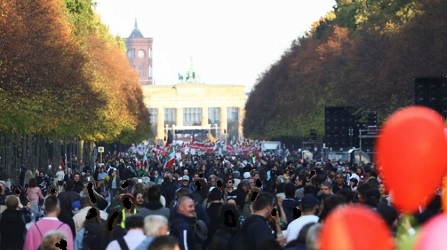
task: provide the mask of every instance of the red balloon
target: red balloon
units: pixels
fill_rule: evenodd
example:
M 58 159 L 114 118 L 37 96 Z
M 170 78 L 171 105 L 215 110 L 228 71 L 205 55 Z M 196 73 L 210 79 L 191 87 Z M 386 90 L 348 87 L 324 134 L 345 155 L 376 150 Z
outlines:
M 444 119 L 435 111 L 425 107 L 414 106 L 405 108 L 393 114 L 386 122 L 382 128 L 376 145 L 377 161 L 381 173 L 386 181 L 387 188 L 392 192 L 394 205 L 402 211 L 410 213 L 415 212 L 425 199 L 433 197 L 435 189 L 440 183 L 447 167 L 447 141 L 444 129 Z
M 320 243 L 321 250 L 331 250 L 335 249 L 352 250 L 356 250 L 360 249 L 365 250 L 375 250 L 379 249 L 383 250 L 394 249 L 395 245 L 393 237 L 384 220 L 377 213 L 366 207 L 357 205 L 352 205 L 348 206 L 342 206 L 334 210 L 328 217 L 323 224 L 320 239 Z
M 419 250 L 419 249 L 423 250 L 428 249 L 447 249 L 447 241 L 445 232 L 447 228 L 447 214 L 441 214 L 436 216 L 430 220 L 422 227 L 418 237 L 416 241 L 416 245 L 415 249 Z

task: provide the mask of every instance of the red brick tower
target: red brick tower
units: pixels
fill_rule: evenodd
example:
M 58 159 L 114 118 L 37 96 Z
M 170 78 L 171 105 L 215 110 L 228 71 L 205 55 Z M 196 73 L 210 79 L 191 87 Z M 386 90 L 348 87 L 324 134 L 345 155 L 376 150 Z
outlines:
M 138 74 L 140 83 L 143 85 L 153 85 L 152 62 L 152 48 L 153 38 L 145 38 L 140 31 L 137 24 L 137 20 L 135 20 L 135 26 L 131 34 L 126 40 L 127 56 L 129 60 L 130 64 L 133 68 Z

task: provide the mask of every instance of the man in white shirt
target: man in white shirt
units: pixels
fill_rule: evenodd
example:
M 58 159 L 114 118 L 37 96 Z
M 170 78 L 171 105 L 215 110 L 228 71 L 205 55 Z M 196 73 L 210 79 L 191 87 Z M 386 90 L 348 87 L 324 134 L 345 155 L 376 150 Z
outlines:
M 83 226 L 87 216 L 88 212 L 93 205 L 90 200 L 90 196 L 82 196 L 80 200 L 81 209 L 73 216 L 73 220 L 75 224 L 76 232 L 77 233 Z M 105 211 L 99 210 L 101 220 L 107 221 L 108 214 L 104 212 Z
M 311 194 L 305 194 L 301 200 L 301 205 L 300 205 L 302 216 L 294 220 L 288 225 L 287 232 L 286 242 L 288 243 L 298 238 L 298 236 L 303 226 L 309 223 L 314 222 L 319 222 L 319 217 L 315 215 L 316 212 L 319 205 L 319 202 L 317 198 Z
M 144 218 L 139 215 L 132 215 L 127 217 L 125 221 L 125 229 L 127 230 L 127 234 L 122 238 L 113 241 L 108 244 L 106 250 L 135 250 L 139 244 L 143 242 L 146 239 L 146 235 L 144 233 Z

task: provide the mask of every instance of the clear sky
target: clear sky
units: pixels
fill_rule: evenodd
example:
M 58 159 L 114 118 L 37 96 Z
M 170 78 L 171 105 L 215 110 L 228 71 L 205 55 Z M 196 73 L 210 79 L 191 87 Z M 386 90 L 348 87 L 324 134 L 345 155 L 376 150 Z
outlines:
M 209 84 L 232 84 L 245 85 L 248 91 L 253 87 L 260 74 L 266 70 L 274 63 L 279 60 L 281 56 L 290 46 L 293 40 L 303 35 L 306 31 L 310 30 L 311 24 L 330 11 L 335 4 L 335 0 L 228 0 L 224 1 L 202 0 L 97 0 L 96 10 L 100 15 L 103 22 L 109 26 L 110 33 L 128 38 L 133 29 L 136 17 L 138 21 L 138 26 L 144 37 L 153 37 L 153 74 L 156 85 L 176 84 L 178 80 L 178 73 L 183 74 L 189 69 L 192 57 L 193 65 L 202 82 Z

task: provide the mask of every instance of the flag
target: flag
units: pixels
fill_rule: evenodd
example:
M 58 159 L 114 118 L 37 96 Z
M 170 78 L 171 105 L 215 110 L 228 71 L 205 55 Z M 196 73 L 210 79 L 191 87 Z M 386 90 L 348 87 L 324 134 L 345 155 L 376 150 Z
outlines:
M 170 150 L 168 154 L 168 161 L 166 163 L 164 168 L 171 168 L 175 162 L 175 150 L 174 146 L 171 146 Z

